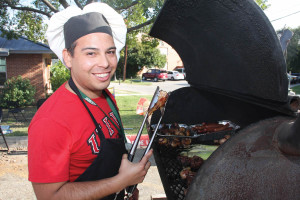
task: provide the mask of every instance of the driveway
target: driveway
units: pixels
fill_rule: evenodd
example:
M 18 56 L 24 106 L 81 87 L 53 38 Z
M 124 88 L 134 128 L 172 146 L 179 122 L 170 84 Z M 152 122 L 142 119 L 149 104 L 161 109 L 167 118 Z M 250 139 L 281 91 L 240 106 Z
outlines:
M 116 91 L 117 90 L 132 92 L 134 94 L 140 94 L 149 95 L 153 95 L 157 87 L 158 86 L 159 86 L 161 90 L 167 91 L 167 92 L 176 90 L 177 89 L 184 87 L 189 87 L 189 85 L 186 80 L 182 80 L 178 81 L 160 81 L 156 82 L 148 81 L 143 81 L 151 83 L 151 85 L 142 85 L 136 84 L 124 83 L 120 82 L 120 84 L 118 83 L 111 83 L 109 87 L 110 88 L 114 87 Z M 116 94 L 117 96 L 119 95 L 117 94 Z

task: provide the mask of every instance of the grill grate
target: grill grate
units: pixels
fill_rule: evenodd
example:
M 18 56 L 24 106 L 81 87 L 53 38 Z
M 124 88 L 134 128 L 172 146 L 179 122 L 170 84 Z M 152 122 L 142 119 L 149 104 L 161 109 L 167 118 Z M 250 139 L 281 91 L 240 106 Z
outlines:
M 168 146 L 160 145 L 155 145 L 158 154 L 161 162 L 159 167 L 165 171 L 165 182 L 164 186 L 167 191 L 172 191 L 172 194 L 167 194 L 170 199 L 169 195 L 173 195 L 171 199 L 178 200 L 183 200 L 185 197 L 186 190 L 187 186 L 186 181 L 181 178 L 180 175 L 181 170 L 184 168 L 181 163 L 177 158 L 183 150 L 182 148 L 173 148 Z

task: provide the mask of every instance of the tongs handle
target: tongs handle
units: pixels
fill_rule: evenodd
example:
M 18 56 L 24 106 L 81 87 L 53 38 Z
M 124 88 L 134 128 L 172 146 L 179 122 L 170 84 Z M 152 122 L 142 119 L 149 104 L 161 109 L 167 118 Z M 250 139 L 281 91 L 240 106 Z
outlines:
M 162 114 L 157 125 L 149 143 L 147 146 L 146 150 L 145 150 L 143 155 L 141 159 L 148 153 L 151 148 L 153 142 L 156 135 L 157 131 L 162 119 L 163 115 Z M 127 191 L 128 199 L 132 196 L 132 195 L 137 186 L 137 184 L 132 186 L 129 186 L 127 189 L 128 193 Z
M 161 116 L 156 127 L 154 132 L 150 140 L 148 146 L 147 144 L 146 150 L 145 150 L 143 155 L 141 159 L 148 153 L 152 146 L 152 144 L 156 136 L 157 132 L 158 129 L 162 119 L 163 115 L 161 115 Z
M 157 86 L 156 90 L 153 96 L 150 104 L 144 117 L 144 119 L 142 123 L 138 133 L 130 150 L 128 156 L 128 160 L 132 162 L 134 158 L 138 144 L 140 140 L 141 135 L 146 121 L 148 117 L 148 115 L 150 108 L 154 105 L 152 105 L 154 102 L 155 98 L 159 91 L 159 86 Z
M 156 127 L 155 128 L 155 129 L 151 138 L 148 145 L 147 146 L 145 151 L 144 152 L 143 157 L 142 155 L 141 159 L 148 153 L 152 146 L 154 140 L 157 134 L 158 129 L 159 127 L 164 114 L 165 108 L 167 101 L 166 101 L 160 117 Z M 127 189 L 128 200 L 131 197 L 134 191 L 137 186 L 137 183 L 136 185 L 131 186 L 130 185 Z
M 148 116 L 148 111 L 147 111 L 141 126 L 137 135 L 132 146 L 128 155 L 128 160 L 132 162 L 134 158 L 136 150 L 138 146 L 139 141 L 144 127 L 146 120 Z

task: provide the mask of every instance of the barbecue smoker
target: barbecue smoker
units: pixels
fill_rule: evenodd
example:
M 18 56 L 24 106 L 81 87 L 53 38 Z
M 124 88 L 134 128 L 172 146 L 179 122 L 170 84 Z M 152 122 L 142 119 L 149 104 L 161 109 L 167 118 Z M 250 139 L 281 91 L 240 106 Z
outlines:
M 253 0 L 236 1 L 232 0 L 167 0 L 151 30 L 150 35 L 166 42 L 172 46 L 180 56 L 186 70 L 186 78 L 191 87 L 182 88 L 172 92 L 168 100 L 161 125 L 172 127 L 176 123 L 190 127 L 203 122 L 218 122 L 226 120 L 233 124 L 233 130 L 186 136 L 192 140 L 191 145 L 175 147 L 160 144 L 161 138 L 166 137 L 172 141 L 172 136 L 163 135 L 159 130 L 153 145 L 155 159 L 168 200 L 186 199 L 190 200 L 227 199 L 300 199 L 300 120 L 297 113 L 299 106 L 299 98 L 295 96 L 288 96 L 288 82 L 285 62 L 279 41 L 273 28 L 265 15 Z M 231 136 L 227 141 L 219 146 L 204 162 L 198 170 L 187 188 L 187 182 L 182 180 L 181 173 L 185 165 L 177 158 L 191 146 L 202 144 L 207 146 L 216 145 L 215 141 L 225 137 L 226 134 Z M 155 111 L 147 125 L 148 134 L 151 136 L 160 116 L 160 111 Z

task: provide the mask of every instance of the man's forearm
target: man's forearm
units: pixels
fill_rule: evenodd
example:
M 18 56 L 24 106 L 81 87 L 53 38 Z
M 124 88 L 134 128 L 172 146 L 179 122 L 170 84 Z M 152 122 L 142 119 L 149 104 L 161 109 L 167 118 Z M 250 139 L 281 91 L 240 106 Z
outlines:
M 45 184 L 33 183 L 34 190 L 38 199 L 53 199 L 58 200 L 62 199 L 63 200 L 70 199 L 74 200 L 75 199 L 100 199 L 104 197 L 122 190 L 126 187 L 126 181 L 121 179 L 119 176 L 116 176 L 111 178 L 96 181 L 78 182 L 66 182 L 58 187 L 55 185 L 49 184 Z M 52 190 L 52 192 L 48 192 Z

